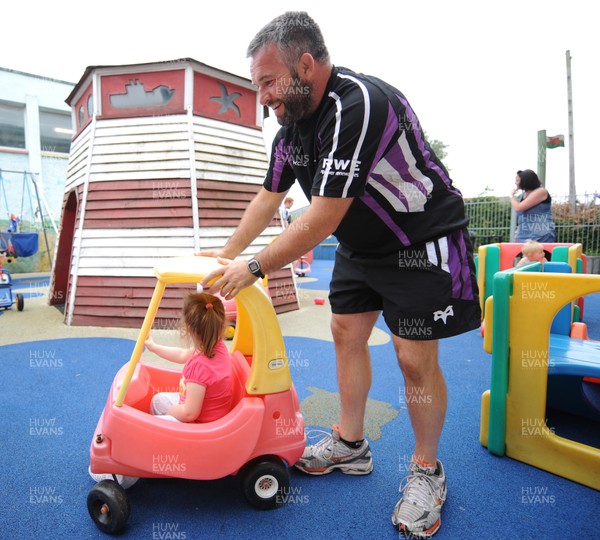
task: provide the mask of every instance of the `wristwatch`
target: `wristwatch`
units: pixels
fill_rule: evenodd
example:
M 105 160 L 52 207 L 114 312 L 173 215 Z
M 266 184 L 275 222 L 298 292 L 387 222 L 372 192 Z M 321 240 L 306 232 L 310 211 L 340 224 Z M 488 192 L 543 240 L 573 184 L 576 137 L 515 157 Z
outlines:
M 248 270 L 256 277 L 261 279 L 265 277 L 265 274 L 262 272 L 260 263 L 257 259 L 253 258 L 248 261 L 247 267 L 248 265 Z

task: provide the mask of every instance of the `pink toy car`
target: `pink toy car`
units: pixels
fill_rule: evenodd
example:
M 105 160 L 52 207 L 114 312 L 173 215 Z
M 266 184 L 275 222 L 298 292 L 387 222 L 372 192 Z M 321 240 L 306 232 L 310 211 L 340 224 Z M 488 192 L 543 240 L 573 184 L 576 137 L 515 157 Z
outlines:
M 174 477 L 201 480 L 210 480 L 232 475 L 239 475 L 243 494 L 251 505 L 261 509 L 275 508 L 289 485 L 288 467 L 298 460 L 305 447 L 304 421 L 300 412 L 297 394 L 291 380 L 283 339 L 273 307 L 263 288 L 256 284 L 237 294 L 237 330 L 231 347 L 234 373 L 234 399 L 231 411 L 219 420 L 203 424 L 169 422 L 149 414 L 149 405 L 153 395 L 160 391 L 178 391 L 180 371 L 139 361 L 165 288 L 167 284 L 199 282 L 217 263 L 213 258 L 185 257 L 164 260 L 155 267 L 157 284 L 130 361 L 117 372 L 93 437 L 90 450 L 90 468 L 92 472 L 148 478 L 163 478 Z M 115 479 L 98 482 L 90 491 L 87 498 L 88 510 L 97 527 L 104 532 L 116 533 L 126 524 L 129 514 L 128 495 Z

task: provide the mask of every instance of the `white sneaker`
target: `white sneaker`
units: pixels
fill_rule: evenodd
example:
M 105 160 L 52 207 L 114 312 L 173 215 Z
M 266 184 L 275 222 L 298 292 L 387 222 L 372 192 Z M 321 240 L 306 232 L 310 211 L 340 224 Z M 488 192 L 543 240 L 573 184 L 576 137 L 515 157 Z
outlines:
M 114 480 L 116 476 L 117 483 L 123 487 L 124 489 L 128 489 L 136 483 L 139 479 L 138 477 L 134 477 L 121 475 L 103 474 L 96 474 L 91 472 L 91 468 L 88 466 L 88 471 L 91 477 L 95 482 L 99 482 L 103 480 Z
M 314 445 L 310 445 L 305 448 L 302 456 L 294 466 L 300 470 L 311 475 L 322 475 L 327 474 L 337 469 L 346 474 L 355 475 L 367 475 L 374 469 L 368 441 L 364 439 L 360 447 L 356 449 L 349 448 L 340 438 L 338 426 L 334 426 L 331 433 L 324 432 L 319 430 L 314 430 L 315 433 L 322 435 L 322 439 Z
M 430 538 L 439 530 L 441 523 L 441 509 L 446 499 L 447 492 L 445 470 L 438 459 L 436 473 L 432 474 L 412 461 L 409 466 L 409 475 L 400 483 L 400 489 L 402 496 L 395 507 L 392 516 L 392 524 L 409 538 Z

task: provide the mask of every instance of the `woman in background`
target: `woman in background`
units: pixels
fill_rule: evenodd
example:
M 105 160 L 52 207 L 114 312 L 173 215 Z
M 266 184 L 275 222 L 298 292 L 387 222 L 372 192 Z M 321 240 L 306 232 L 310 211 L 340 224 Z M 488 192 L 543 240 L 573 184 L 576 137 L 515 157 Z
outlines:
M 551 202 L 551 197 L 548 191 L 543 187 L 536 173 L 530 169 L 522 171 L 517 171 L 515 187 L 511 192 L 510 200 L 513 208 L 517 213 L 517 228 L 515 242 L 524 242 L 528 240 L 533 240 L 546 243 L 555 241 L 555 226 L 552 219 Z M 519 196 L 515 197 L 517 191 L 521 192 Z

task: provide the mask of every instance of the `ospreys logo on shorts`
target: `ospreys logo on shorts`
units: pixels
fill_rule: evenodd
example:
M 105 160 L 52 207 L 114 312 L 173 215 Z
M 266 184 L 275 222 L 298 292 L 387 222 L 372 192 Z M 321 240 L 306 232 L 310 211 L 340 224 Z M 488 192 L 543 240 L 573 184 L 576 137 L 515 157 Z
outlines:
M 440 310 L 433 312 L 434 322 L 440 319 L 442 319 L 445 325 L 447 322 L 447 317 L 450 316 L 454 316 L 453 307 L 452 305 L 448 305 L 445 310 Z

